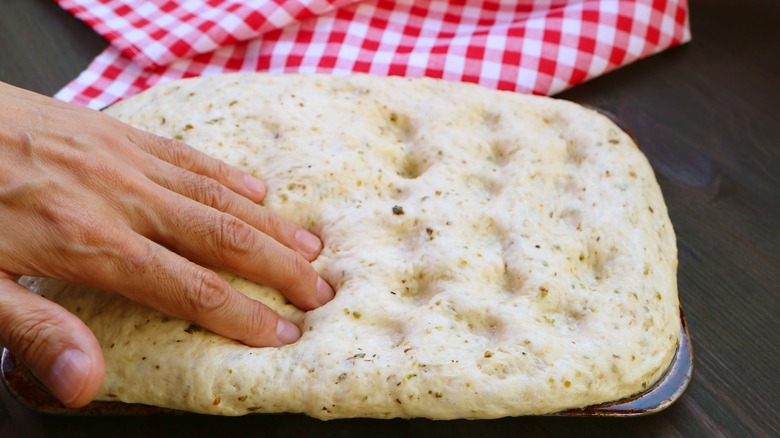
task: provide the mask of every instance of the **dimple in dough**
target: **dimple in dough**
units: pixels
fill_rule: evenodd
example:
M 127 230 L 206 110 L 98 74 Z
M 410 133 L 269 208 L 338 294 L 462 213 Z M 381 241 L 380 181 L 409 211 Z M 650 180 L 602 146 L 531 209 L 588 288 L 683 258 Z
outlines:
M 298 324 L 304 334 L 297 343 L 280 348 L 252 348 L 111 294 L 49 280 L 27 278 L 25 284 L 78 314 L 98 336 L 106 361 L 106 378 L 98 399 L 142 403 L 202 413 L 240 415 L 256 412 L 300 412 L 317 418 L 366 417 L 490 418 L 547 413 L 620 399 L 644 390 L 660 377 L 673 358 L 679 335 L 675 237 L 662 196 L 648 162 L 629 136 L 600 114 L 566 101 L 487 90 L 477 86 L 425 79 L 254 74 L 205 77 L 160 85 L 107 109 L 107 113 L 140 128 L 182 141 L 264 179 L 270 188 L 264 206 L 322 236 L 325 248 L 313 265 L 337 291 L 334 301 L 307 314 L 290 305 L 278 292 L 221 271 L 238 290 L 266 304 Z

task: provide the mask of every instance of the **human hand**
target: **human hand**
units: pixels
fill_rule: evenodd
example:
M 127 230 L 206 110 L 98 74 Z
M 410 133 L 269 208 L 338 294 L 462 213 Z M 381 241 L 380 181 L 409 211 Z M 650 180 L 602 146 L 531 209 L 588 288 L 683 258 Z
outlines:
M 300 329 L 263 305 L 238 292 L 216 274 L 194 262 L 220 267 L 279 290 L 294 304 L 305 311 L 317 308 L 334 297 L 333 289 L 319 277 L 309 262 L 318 256 L 322 242 L 313 234 L 276 216 L 256 204 L 265 196 L 265 184 L 241 171 L 209 157 L 181 143 L 142 132 L 101 113 L 68 104 L 0 83 L 0 302 L 0 344 L 5 345 L 42 380 L 67 407 L 81 407 L 93 399 L 102 384 L 104 365 L 100 348 L 93 334 L 78 318 L 56 304 L 28 291 L 16 282 L 21 275 L 51 277 L 112 291 L 177 317 L 191 320 L 210 330 L 252 346 L 282 346 L 300 338 Z

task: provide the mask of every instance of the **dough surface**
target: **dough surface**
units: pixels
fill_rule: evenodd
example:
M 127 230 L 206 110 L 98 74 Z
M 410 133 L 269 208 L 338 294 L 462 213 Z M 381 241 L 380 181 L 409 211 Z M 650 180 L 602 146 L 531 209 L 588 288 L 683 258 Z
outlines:
M 321 236 L 325 247 L 313 265 L 336 290 L 335 300 L 306 314 L 285 301 L 278 292 L 222 272 L 238 290 L 263 302 L 298 324 L 304 334 L 297 343 L 280 348 L 251 348 L 114 295 L 45 279 L 25 279 L 27 285 L 80 316 L 99 338 L 106 361 L 106 378 L 98 399 L 150 404 L 195 412 L 228 415 L 295 411 L 319 418 L 366 417 L 490 418 L 548 413 L 624 398 L 650 387 L 670 365 L 679 337 L 676 240 L 661 193 L 647 160 L 628 135 L 599 113 L 562 100 L 488 90 L 472 85 L 424 79 L 257 74 L 204 77 L 160 85 L 108 108 L 107 113 L 142 129 L 180 140 L 256 175 L 270 186 L 264 205 Z

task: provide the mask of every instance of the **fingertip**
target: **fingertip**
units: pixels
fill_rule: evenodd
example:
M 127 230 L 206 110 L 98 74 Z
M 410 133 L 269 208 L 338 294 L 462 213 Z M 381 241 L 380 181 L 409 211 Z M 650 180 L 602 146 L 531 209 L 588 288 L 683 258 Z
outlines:
M 71 333 L 72 337 L 69 343 L 65 344 L 64 348 L 52 363 L 47 372 L 40 374 L 46 376 L 45 382 L 53 394 L 66 406 L 70 408 L 77 408 L 85 406 L 95 398 L 103 383 L 105 367 L 104 360 L 100 346 L 92 333 L 85 327 L 77 327 Z
M 102 378 L 96 379 L 96 374 L 102 376 L 102 372 L 96 373 L 99 364 L 83 351 L 74 347 L 61 352 L 50 368 L 44 379 L 52 393 L 67 407 L 76 408 L 86 405 L 95 397 L 102 383 Z
M 278 339 L 282 345 L 290 344 L 297 341 L 301 336 L 300 329 L 292 323 L 285 319 L 281 318 L 278 320 L 276 333 Z

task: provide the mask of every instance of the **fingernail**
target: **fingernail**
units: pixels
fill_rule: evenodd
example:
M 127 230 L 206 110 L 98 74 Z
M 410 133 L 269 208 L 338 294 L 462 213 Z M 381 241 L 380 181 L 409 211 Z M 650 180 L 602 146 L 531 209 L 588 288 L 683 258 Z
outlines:
M 301 229 L 296 232 L 295 236 L 296 240 L 299 244 L 301 246 L 301 250 L 309 254 L 315 255 L 318 254 L 321 249 L 322 244 L 320 239 L 316 236 L 306 230 Z
M 296 341 L 301 337 L 301 333 L 299 329 L 293 324 L 291 322 L 284 319 L 279 319 L 277 326 L 277 336 L 280 341 L 284 344 L 288 344 L 292 343 Z
M 244 175 L 244 182 L 246 187 L 261 198 L 265 196 L 267 189 L 265 183 L 260 180 L 253 177 L 249 175 Z
M 76 349 L 70 349 L 60 354 L 49 371 L 47 382 L 50 389 L 59 400 L 66 404 L 74 400 L 79 395 L 85 384 L 87 375 L 90 371 L 91 367 L 91 361 L 87 355 L 81 351 Z
M 320 277 L 318 280 L 317 290 L 316 295 L 317 299 L 322 306 L 333 299 L 335 295 L 334 291 L 329 284 Z

